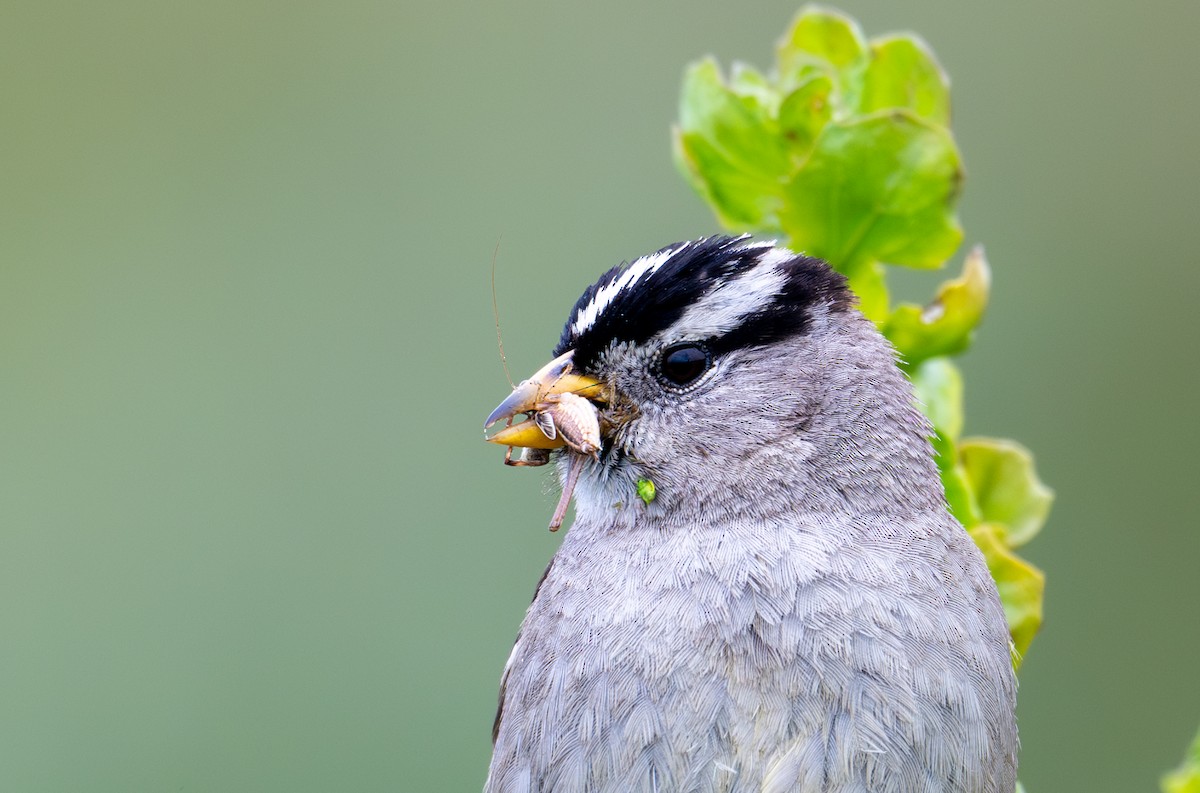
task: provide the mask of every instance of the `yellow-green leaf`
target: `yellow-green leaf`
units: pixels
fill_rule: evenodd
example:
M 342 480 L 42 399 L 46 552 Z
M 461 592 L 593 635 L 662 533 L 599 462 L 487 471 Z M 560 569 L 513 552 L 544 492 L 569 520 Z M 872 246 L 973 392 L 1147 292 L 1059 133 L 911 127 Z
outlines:
M 990 287 L 990 272 L 981 247 L 977 246 L 966 256 L 961 276 L 941 284 L 935 299 L 924 308 L 907 302 L 895 308 L 882 330 L 900 353 L 907 366 L 912 367 L 928 357 L 959 354 L 969 346 L 974 329 L 982 319 L 987 304 Z
M 1003 529 L 995 524 L 985 522 L 969 529 L 969 533 L 983 553 L 1000 595 L 1009 628 L 1017 655 L 1013 664 L 1017 667 L 1041 625 L 1043 615 L 1044 573 L 1012 552 L 1005 542 Z
M 863 58 L 866 48 L 861 30 L 853 19 L 838 12 L 810 5 L 802 9 L 777 45 L 777 61 L 780 75 L 785 77 L 796 74 L 802 67 L 815 61 L 824 61 L 836 68 L 847 68 Z
M 1163 793 L 1200 793 L 1200 733 L 1198 733 L 1180 766 L 1165 775 L 1161 781 L 1161 786 Z
M 1053 491 L 1042 483 L 1035 470 L 1032 456 L 1026 448 L 1014 441 L 985 438 L 972 438 L 963 441 L 959 448 L 960 460 L 966 471 L 978 513 L 983 521 L 1002 526 L 1005 542 L 1011 547 L 1018 547 L 1033 538 L 1042 526 L 1049 512 L 1053 499 Z

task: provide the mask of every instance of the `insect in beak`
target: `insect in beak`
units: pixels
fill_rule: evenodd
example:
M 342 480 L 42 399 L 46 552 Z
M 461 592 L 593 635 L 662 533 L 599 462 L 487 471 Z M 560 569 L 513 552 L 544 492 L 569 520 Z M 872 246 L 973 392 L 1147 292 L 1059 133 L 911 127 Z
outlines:
M 597 457 L 601 445 L 599 415 L 596 403 L 609 401 L 603 383 L 573 370 L 573 351 L 568 351 L 550 362 L 531 377 L 518 384 L 507 398 L 485 420 L 485 439 L 490 442 L 508 446 L 504 462 L 509 465 L 528 466 L 543 465 L 549 461 L 549 451 L 566 446 L 572 453 L 563 493 L 550 526 L 553 531 L 560 526 L 585 456 Z M 491 435 L 486 435 L 486 428 L 501 420 L 505 420 L 505 427 Z M 527 417 L 514 425 L 513 418 L 523 413 Z M 514 446 L 523 450 L 515 460 L 512 453 Z

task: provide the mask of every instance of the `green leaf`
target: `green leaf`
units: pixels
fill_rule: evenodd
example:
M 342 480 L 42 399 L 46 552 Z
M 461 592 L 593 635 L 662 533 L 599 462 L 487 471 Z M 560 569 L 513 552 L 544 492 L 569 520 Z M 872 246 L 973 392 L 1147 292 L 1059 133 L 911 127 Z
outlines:
M 1164 793 L 1200 793 L 1200 733 L 1198 733 L 1180 766 L 1163 777 L 1161 781 L 1161 788 Z
M 1018 547 L 1033 538 L 1044 523 L 1053 500 L 1053 492 L 1041 482 L 1035 471 L 1032 456 L 1028 450 L 1014 441 L 982 438 L 964 440 L 959 449 L 960 459 L 965 469 L 979 514 L 984 521 L 1003 526 L 1005 542 L 1012 547 Z
M 680 122 L 674 133 L 674 147 L 677 163 L 694 187 L 706 197 L 726 226 L 739 229 L 773 227 L 780 199 L 781 175 L 790 171 L 790 162 L 776 124 L 770 120 L 767 107 L 753 94 L 740 95 L 725 85 L 715 60 L 705 59 L 691 66 L 686 73 L 680 108 Z M 742 79 L 744 84 L 753 79 L 744 73 Z
M 955 251 L 963 235 L 953 208 L 960 187 L 961 167 L 957 150 L 949 132 L 904 110 L 847 121 L 832 120 L 824 127 L 808 159 L 785 187 L 780 223 L 797 248 L 825 259 L 835 268 L 850 274 L 868 262 L 878 261 L 923 268 L 938 267 Z
M 861 312 L 878 326 L 887 319 L 889 307 L 889 299 L 883 266 L 876 262 L 866 262 L 849 274 L 848 280 L 850 288 L 858 298 L 858 306 Z
M 840 13 L 809 6 L 800 13 L 778 45 L 776 76 L 770 77 L 744 64 L 734 64 L 728 84 L 711 57 L 692 65 L 686 73 L 674 143 L 676 161 L 696 190 L 708 201 L 725 227 L 738 231 L 784 231 L 793 247 L 826 259 L 853 279 L 867 314 L 881 323 L 888 309 L 882 271 L 860 272 L 878 262 L 918 267 L 939 267 L 956 249 L 963 236 L 953 209 L 962 175 L 958 153 L 948 129 L 948 92 L 944 73 L 924 44 L 910 36 L 891 36 L 867 44 L 855 21 Z
M 938 462 L 948 507 L 951 513 L 965 528 L 969 529 L 981 523 L 975 507 L 965 469 L 955 459 L 956 453 L 952 445 L 944 452 L 939 452 Z M 942 467 L 944 461 L 948 461 L 947 467 Z
M 952 441 L 956 443 L 961 434 L 963 422 L 963 385 L 961 373 L 955 365 L 946 358 L 934 358 L 913 369 L 910 375 L 916 396 L 924 412 L 938 431 Z
M 763 74 L 750 65 L 736 60 L 732 65 L 729 80 L 729 89 L 740 96 L 754 98 L 761 106 L 769 108 L 777 102 L 777 96 L 774 88 Z
M 784 98 L 780 105 L 778 117 L 780 132 L 789 143 L 793 157 L 806 157 L 820 132 L 831 118 L 833 109 L 831 95 L 833 91 L 833 84 L 829 77 L 821 75 L 806 81 Z
M 872 41 L 870 57 L 863 79 L 863 85 L 859 100 L 859 112 L 865 114 L 884 109 L 907 108 L 922 118 L 949 127 L 950 116 L 949 79 L 927 45 L 919 38 L 909 35 L 879 38 Z
M 809 5 L 799 13 L 788 31 L 777 44 L 777 62 L 780 75 L 785 78 L 802 73 L 805 66 L 818 62 L 824 62 L 836 68 L 845 68 L 853 65 L 863 59 L 866 49 L 864 38 L 858 25 L 852 18 L 834 11 Z
M 969 346 L 975 328 L 982 318 L 987 304 L 990 286 L 990 272 L 981 247 L 977 246 L 966 256 L 961 277 L 943 283 L 933 301 L 923 308 L 909 303 L 898 305 L 882 329 L 909 367 L 933 356 L 958 354 Z
M 756 175 L 767 183 L 775 182 L 790 169 L 790 161 L 770 117 L 768 105 L 754 92 L 739 94 L 725 84 L 715 59 L 707 58 L 692 65 L 686 72 L 680 111 L 680 127 L 683 133 L 700 135 L 725 154 L 732 163 Z M 748 87 L 753 81 L 751 71 L 744 67 L 740 70 L 742 87 Z
M 1012 552 L 1005 542 L 1003 528 L 986 522 L 969 529 L 969 533 L 983 553 L 990 572 L 997 585 L 1016 653 L 1013 666 L 1018 666 L 1041 625 L 1043 616 L 1044 573 Z
M 910 375 L 919 406 L 934 426 L 935 433 L 931 440 L 950 512 L 965 526 L 969 528 L 979 523 L 980 519 L 966 471 L 960 462 L 956 446 L 962 430 L 963 420 L 963 386 L 961 374 L 956 366 L 947 358 L 934 358 L 911 370 Z
M 751 231 L 778 228 L 776 217 L 782 201 L 765 189 L 761 179 L 733 165 L 723 153 L 715 148 L 703 137 L 683 134 L 677 129 L 674 134 L 673 149 L 677 166 L 714 212 L 723 227 L 730 230 Z

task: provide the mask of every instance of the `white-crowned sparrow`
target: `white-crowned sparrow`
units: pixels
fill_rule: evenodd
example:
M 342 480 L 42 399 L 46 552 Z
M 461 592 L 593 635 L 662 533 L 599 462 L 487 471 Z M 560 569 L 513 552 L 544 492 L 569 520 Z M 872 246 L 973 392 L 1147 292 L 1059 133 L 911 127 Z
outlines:
M 531 448 L 527 462 L 537 463 L 556 446 L 567 493 L 573 485 L 577 517 L 539 584 L 503 675 L 487 792 L 798 791 L 805 793 L 1013 793 L 1016 768 L 1015 680 L 1003 610 L 982 556 L 948 510 L 927 437 L 931 432 L 888 343 L 858 311 L 844 279 L 819 260 L 744 238 L 711 238 L 676 244 L 605 273 L 575 304 L 549 366 L 518 387 L 487 420 L 508 422 L 492 441 Z

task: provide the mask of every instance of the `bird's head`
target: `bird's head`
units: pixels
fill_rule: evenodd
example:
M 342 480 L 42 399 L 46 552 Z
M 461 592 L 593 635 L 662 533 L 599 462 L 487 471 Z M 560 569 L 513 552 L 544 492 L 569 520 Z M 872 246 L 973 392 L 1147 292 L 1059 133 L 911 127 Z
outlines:
M 844 277 L 819 260 L 747 238 L 716 237 L 675 244 L 607 272 L 583 293 L 572 310 L 550 363 L 516 388 L 487 419 L 487 426 L 504 419 L 506 426 L 487 440 L 525 449 L 521 462 L 538 465 L 559 448 L 566 481 L 563 506 L 578 476 L 577 503 L 580 513 L 599 510 L 628 515 L 636 509 L 656 520 L 687 522 L 717 514 L 766 515 L 802 508 L 820 510 L 940 500 L 927 442 L 928 427 L 913 406 L 911 393 L 888 344 L 858 311 Z M 654 501 L 646 498 L 646 482 L 653 483 Z

